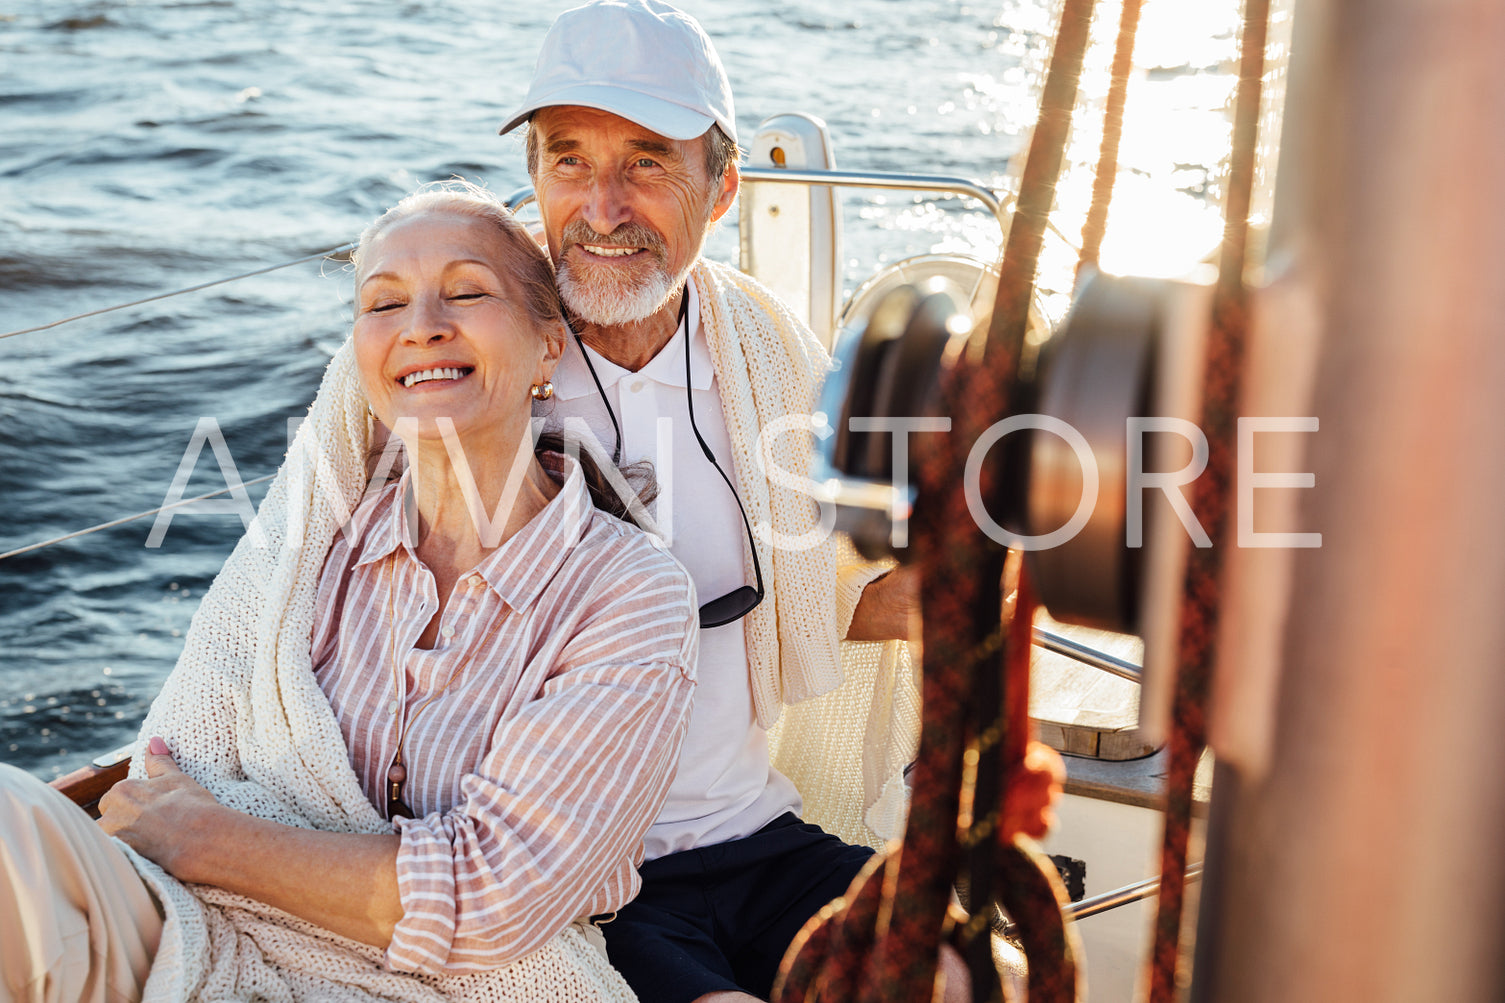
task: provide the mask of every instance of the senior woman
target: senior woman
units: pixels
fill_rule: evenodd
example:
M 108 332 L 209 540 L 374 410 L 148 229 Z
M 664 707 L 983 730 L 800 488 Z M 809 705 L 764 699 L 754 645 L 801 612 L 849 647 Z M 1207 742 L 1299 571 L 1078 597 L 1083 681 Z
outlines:
M 581 918 L 613 911 L 636 894 L 642 836 L 663 801 L 687 722 L 698 634 L 693 589 L 686 574 L 650 536 L 593 506 L 581 460 L 533 448 L 529 405 L 546 396 L 565 333 L 549 263 L 529 235 L 489 193 L 447 186 L 413 194 L 367 229 L 355 258 L 357 317 L 255 522 L 204 599 L 179 662 L 147 716 L 133 773 L 103 800 L 101 828 L 36 784 L 6 777 L 6 855 L 35 862 L 33 881 L 62 889 L 0 893 L 3 983 L 15 997 L 305 1000 L 631 999 Z M 395 481 L 365 477 L 372 422 L 367 409 L 402 442 L 404 472 Z M 10 833 L 31 828 L 31 842 L 16 843 Z

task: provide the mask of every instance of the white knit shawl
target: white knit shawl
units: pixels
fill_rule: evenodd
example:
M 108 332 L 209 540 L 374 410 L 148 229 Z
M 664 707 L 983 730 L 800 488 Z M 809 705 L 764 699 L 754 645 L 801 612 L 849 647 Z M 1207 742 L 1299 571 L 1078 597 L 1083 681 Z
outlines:
M 919 695 L 907 648 L 903 643 L 842 643 L 863 588 L 894 562 L 862 562 L 843 537 L 823 525 L 809 488 L 813 438 L 808 420 L 830 361 L 812 332 L 768 289 L 735 268 L 701 259 L 692 272 L 736 466 L 740 494 L 760 543 L 759 552 L 768 587 L 766 598 L 744 621 L 755 713 L 761 726 L 771 727 L 775 765 L 795 782 L 805 802 L 804 817 L 851 842 L 878 845 L 901 834 L 906 806 L 901 774 L 918 745 Z
M 165 736 L 181 767 L 226 806 L 275 822 L 327 831 L 383 834 L 391 831 L 361 790 L 332 709 L 312 673 L 310 647 L 318 579 L 327 549 L 366 488 L 364 464 L 368 438 L 366 402 L 348 339 L 331 361 L 318 395 L 255 519 L 205 596 L 190 626 L 182 654 L 143 724 L 131 775 L 142 776 L 141 748 L 152 734 Z M 634 1000 L 631 991 L 577 928 L 571 926 L 539 950 L 496 971 L 439 978 L 396 973 L 383 968 L 380 949 L 349 941 L 248 898 L 206 886 L 186 886 L 125 848 L 164 906 L 167 920 L 144 996 L 148 1001 L 255 999 L 271 1001 Z

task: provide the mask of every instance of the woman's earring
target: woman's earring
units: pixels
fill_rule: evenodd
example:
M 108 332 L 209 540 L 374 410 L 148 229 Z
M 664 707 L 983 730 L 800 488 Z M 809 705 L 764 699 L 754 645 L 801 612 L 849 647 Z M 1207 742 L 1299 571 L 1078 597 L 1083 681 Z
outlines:
M 547 380 L 540 384 L 536 384 L 531 387 L 530 394 L 533 399 L 539 401 L 545 401 L 550 399 L 554 393 L 554 386 L 551 381 Z

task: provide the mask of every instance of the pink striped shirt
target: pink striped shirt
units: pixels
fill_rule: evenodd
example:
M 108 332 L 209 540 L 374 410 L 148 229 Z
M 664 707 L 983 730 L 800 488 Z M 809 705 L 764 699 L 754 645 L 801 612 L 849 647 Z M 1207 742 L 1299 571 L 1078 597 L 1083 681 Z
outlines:
M 554 454 L 544 454 L 562 488 L 541 513 L 454 585 L 432 650 L 415 646 L 438 606 L 435 580 L 408 543 L 398 500 L 407 478 L 387 488 L 356 512 L 354 542 L 338 534 L 320 578 L 312 648 L 314 669 L 341 726 L 356 774 L 373 804 L 386 813 L 385 771 L 397 750 L 398 706 L 409 723 L 403 751 L 408 774 L 403 797 L 417 817 L 399 820 L 398 881 L 404 912 L 385 957 L 392 969 L 445 975 L 491 969 L 539 947 L 578 916 L 614 911 L 637 894 L 643 835 L 664 801 L 687 725 L 699 633 L 693 588 L 685 571 L 646 534 L 592 508 L 578 465 Z M 399 694 L 394 694 L 394 651 L 400 655 Z

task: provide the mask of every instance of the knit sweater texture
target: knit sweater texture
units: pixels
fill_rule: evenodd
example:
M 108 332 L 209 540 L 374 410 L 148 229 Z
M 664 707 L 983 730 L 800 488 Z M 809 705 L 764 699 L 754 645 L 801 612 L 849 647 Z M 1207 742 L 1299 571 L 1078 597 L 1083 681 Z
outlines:
M 744 619 L 750 679 L 758 722 L 769 729 L 774 765 L 794 782 L 804 801 L 803 817 L 850 842 L 878 847 L 901 834 L 908 802 L 901 774 L 918 747 L 919 689 L 907 644 L 842 642 L 865 585 L 894 566 L 892 562 L 863 562 L 842 534 L 832 532 L 835 514 L 816 505 L 810 479 L 813 437 L 810 416 L 831 360 L 817 339 L 780 299 L 752 278 L 731 267 L 702 259 L 693 270 L 704 329 L 717 376 L 743 503 L 759 541 L 759 554 L 771 584 L 764 601 Z
M 830 362 L 816 338 L 773 294 L 733 268 L 701 261 L 694 272 L 743 494 L 770 580 L 768 597 L 745 622 L 756 714 L 770 731 L 776 766 L 801 788 L 807 818 L 850 841 L 878 845 L 902 832 L 905 805 L 900 774 L 918 743 L 918 692 L 906 645 L 841 643 L 864 586 L 891 565 L 862 562 L 824 522 L 809 493 L 810 410 Z M 310 641 L 317 583 L 327 547 L 364 492 L 369 419 L 349 342 L 332 359 L 317 397 L 254 521 L 200 604 L 177 665 L 148 714 L 141 736 L 165 735 L 184 770 L 229 807 L 284 824 L 337 832 L 390 832 L 358 784 L 332 711 L 311 670 Z M 167 922 L 144 997 L 149 1001 L 264 999 L 269 1001 L 472 1000 L 631 1001 L 631 992 L 577 927 L 569 927 L 537 952 L 495 971 L 439 979 L 388 971 L 379 949 L 350 941 L 256 901 L 206 886 L 186 886 L 120 843 L 164 906 Z M 131 775 L 145 775 L 139 751 Z
M 149 735 L 165 736 L 181 768 L 229 808 L 288 825 L 335 832 L 389 833 L 392 826 L 378 814 L 357 781 L 335 716 L 312 671 L 310 644 L 319 576 L 329 545 L 366 490 L 365 457 L 370 433 L 364 396 L 348 339 L 332 359 L 317 397 L 255 519 L 206 594 L 190 626 L 182 654 L 143 724 L 131 776 L 144 776 L 141 752 Z M 391 1001 L 632 1000 L 634 995 L 577 926 L 568 927 L 543 947 L 507 966 L 481 973 L 432 978 L 385 969 L 381 949 L 348 940 L 258 901 L 208 886 L 184 885 L 119 841 L 165 908 L 165 927 L 145 992 L 145 1000 Z

